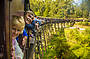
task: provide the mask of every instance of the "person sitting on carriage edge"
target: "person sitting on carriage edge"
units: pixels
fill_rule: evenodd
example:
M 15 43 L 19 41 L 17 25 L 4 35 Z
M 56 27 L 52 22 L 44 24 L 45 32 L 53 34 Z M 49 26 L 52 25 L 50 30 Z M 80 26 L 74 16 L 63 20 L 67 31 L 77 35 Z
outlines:
M 33 12 L 29 11 L 27 11 L 25 16 L 26 20 L 25 18 L 26 23 L 26 27 L 27 27 L 33 31 L 33 35 L 36 31 L 34 30 L 37 30 L 39 25 L 41 24 L 41 21 L 38 21 L 38 19 L 35 19 L 34 16 Z M 39 23 L 39 24 L 38 25 L 38 23 Z
M 35 34 L 35 23 L 33 24 L 32 25 L 33 17 L 32 15 L 34 14 L 30 11 L 29 13 L 28 10 L 25 14 L 25 24 L 26 22 L 25 28 L 29 28 L 27 29 L 32 30 L 32 33 Z
M 23 33 L 23 32 L 25 25 L 24 18 L 21 16 L 13 15 L 12 18 L 12 59 L 18 59 L 16 58 L 21 59 L 23 59 L 24 54 L 23 53 L 20 47 L 19 46 L 17 41 L 16 38 L 19 34 Z

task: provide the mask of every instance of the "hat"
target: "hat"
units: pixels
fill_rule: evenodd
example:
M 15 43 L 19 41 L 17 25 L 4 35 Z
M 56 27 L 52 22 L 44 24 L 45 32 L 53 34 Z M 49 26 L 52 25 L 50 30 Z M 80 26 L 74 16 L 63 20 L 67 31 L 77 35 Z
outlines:
M 32 15 L 36 15 L 31 11 L 26 11 L 26 13 L 28 13 Z

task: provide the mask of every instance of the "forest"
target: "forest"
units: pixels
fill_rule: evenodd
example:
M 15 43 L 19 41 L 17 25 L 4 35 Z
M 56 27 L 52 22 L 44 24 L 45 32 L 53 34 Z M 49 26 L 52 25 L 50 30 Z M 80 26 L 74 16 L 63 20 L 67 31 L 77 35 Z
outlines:
M 68 18 L 72 18 L 70 19 L 75 18 L 80 18 L 78 19 L 85 18 L 86 19 L 90 17 L 90 0 L 30 0 L 30 8 L 34 11 L 37 16 L 47 17 L 54 18 L 65 18 L 63 19 Z M 79 2 L 74 2 L 77 1 Z

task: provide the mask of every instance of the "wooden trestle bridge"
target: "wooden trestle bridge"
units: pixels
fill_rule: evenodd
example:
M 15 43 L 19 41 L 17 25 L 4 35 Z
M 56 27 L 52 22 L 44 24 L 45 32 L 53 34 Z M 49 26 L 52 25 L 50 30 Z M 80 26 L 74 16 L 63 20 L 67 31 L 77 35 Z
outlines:
M 39 31 L 36 32 L 35 38 L 35 42 L 33 46 L 28 47 L 28 51 L 27 56 L 28 54 L 27 59 L 32 59 L 32 57 L 35 59 L 42 59 L 44 54 L 42 53 L 44 53 L 43 50 L 44 49 L 46 53 L 47 43 L 48 37 L 49 39 L 51 35 L 56 34 L 57 34 L 57 32 L 61 29 L 65 30 L 63 29 L 66 28 L 68 25 L 70 27 L 74 25 L 76 21 L 77 22 L 83 22 L 83 20 L 70 20 L 56 19 L 42 18 L 42 19 L 46 21 L 45 23 L 40 26 Z M 28 39 L 28 43 L 29 45 L 29 41 Z M 89 20 L 88 22 L 90 22 Z M 31 43 L 30 45 L 32 45 Z M 29 46 L 28 44 L 27 46 Z
M 43 54 L 44 52 L 43 50 L 44 48 L 46 53 L 47 43 L 47 41 L 50 36 L 57 33 L 57 31 L 63 28 L 67 27 L 67 25 L 72 26 L 76 23 L 74 22 L 78 22 L 82 21 L 82 22 L 85 20 L 71 20 L 65 19 L 67 20 L 61 19 L 56 19 L 46 18 L 42 18 L 40 19 L 45 20 L 45 22 L 43 25 L 42 23 L 38 31 L 36 31 L 34 39 L 35 39 L 33 44 L 30 43 L 29 39 L 31 36 L 29 35 L 31 34 L 29 29 L 28 31 L 28 34 L 29 38 L 27 39 L 27 43 L 25 49 L 25 55 L 24 59 L 33 59 L 31 58 L 36 59 L 42 59 L 43 55 L 45 54 Z M 0 0 L 0 5 L 1 3 L 0 8 L 0 21 L 1 19 L 0 24 L 0 59 L 11 59 L 11 53 L 10 55 L 11 50 L 10 50 L 12 45 L 11 44 L 11 20 L 12 22 L 11 17 L 11 15 L 15 12 L 19 10 L 25 10 L 23 11 L 27 10 L 23 7 L 26 7 L 23 5 L 26 5 L 28 8 L 29 3 L 28 0 L 24 0 L 27 2 L 25 2 L 27 4 L 24 4 L 24 3 L 22 0 L 18 1 L 20 0 Z M 88 22 L 90 22 L 89 20 Z

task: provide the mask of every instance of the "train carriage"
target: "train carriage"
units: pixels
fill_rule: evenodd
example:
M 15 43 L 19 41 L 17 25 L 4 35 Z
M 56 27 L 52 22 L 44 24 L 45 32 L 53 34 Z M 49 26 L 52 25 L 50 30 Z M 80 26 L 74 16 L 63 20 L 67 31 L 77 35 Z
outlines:
M 12 47 L 11 41 L 12 43 L 11 38 L 11 30 L 12 26 L 11 28 L 12 23 L 11 25 L 12 17 L 12 15 L 17 12 L 21 12 L 20 11 L 22 12 L 23 10 L 23 13 L 19 14 L 24 16 L 24 10 L 26 10 L 26 7 L 23 6 L 26 5 L 24 6 L 29 5 L 29 0 L 24 0 L 26 1 L 22 0 L 0 0 L 0 59 L 11 59 L 11 52 L 10 54 L 11 50 L 11 45 Z

